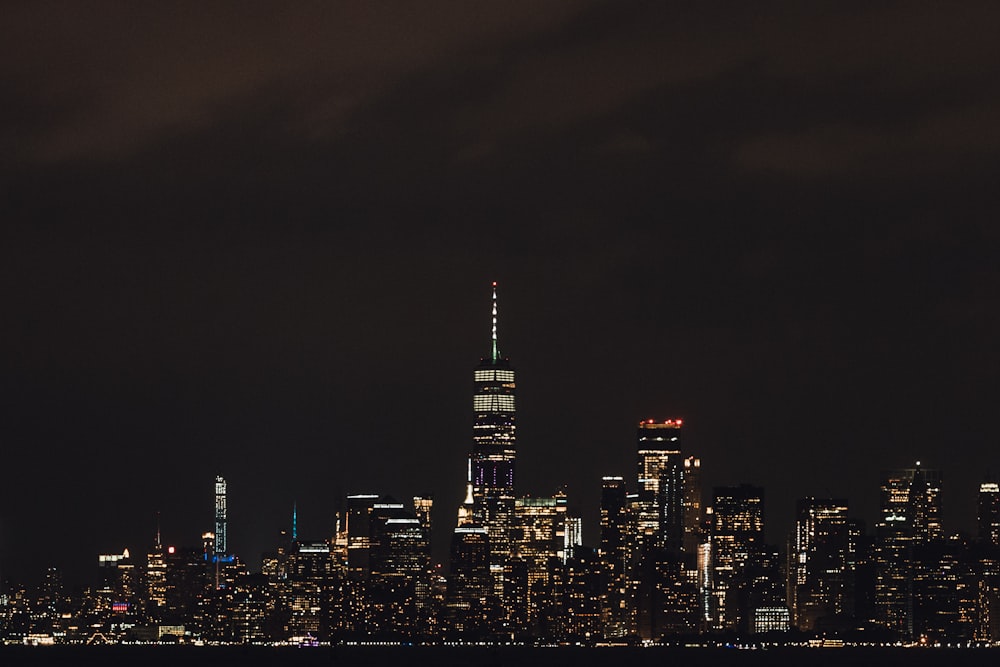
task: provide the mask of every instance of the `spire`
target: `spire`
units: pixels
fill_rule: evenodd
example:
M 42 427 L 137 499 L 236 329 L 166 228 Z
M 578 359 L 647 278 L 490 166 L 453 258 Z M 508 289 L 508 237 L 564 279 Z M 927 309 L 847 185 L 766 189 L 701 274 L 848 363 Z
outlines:
M 470 525 L 473 521 L 473 508 L 474 502 L 472 476 L 472 461 L 471 456 L 468 460 L 468 475 L 467 482 L 466 497 L 463 503 L 458 510 L 458 517 L 457 526 L 460 527 Z
M 292 528 L 291 534 L 291 538 L 293 543 L 297 541 L 297 504 L 294 500 L 293 503 Z
M 467 487 L 466 498 L 464 502 L 466 506 L 470 506 L 474 503 L 473 494 L 472 469 L 472 460 L 470 456 L 468 460 Z
M 497 284 L 494 280 L 492 284 L 493 289 L 492 298 L 492 343 L 491 358 L 494 363 L 498 361 L 500 357 L 498 345 L 497 326 L 497 316 L 498 312 L 497 301 L 497 295 L 496 290 Z
M 155 515 L 155 522 L 156 526 L 155 537 L 155 547 L 158 548 L 162 545 L 161 539 L 160 518 L 160 512 L 156 510 Z

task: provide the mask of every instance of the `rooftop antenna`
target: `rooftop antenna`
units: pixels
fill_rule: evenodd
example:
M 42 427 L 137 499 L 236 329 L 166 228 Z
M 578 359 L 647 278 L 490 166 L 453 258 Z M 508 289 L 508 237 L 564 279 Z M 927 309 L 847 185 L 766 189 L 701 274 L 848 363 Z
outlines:
M 497 301 L 497 294 L 496 290 L 497 286 L 497 282 L 493 280 L 492 285 L 493 290 L 492 295 L 492 333 L 491 337 L 492 341 L 492 352 L 491 350 L 492 360 L 494 363 L 498 361 L 500 356 L 498 347 L 497 324 L 497 316 L 498 312 Z

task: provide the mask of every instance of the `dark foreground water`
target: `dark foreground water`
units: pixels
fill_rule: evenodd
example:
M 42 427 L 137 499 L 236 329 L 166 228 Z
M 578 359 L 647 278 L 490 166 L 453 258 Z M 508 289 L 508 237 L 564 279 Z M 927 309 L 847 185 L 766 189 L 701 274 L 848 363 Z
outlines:
M 359 647 L 344 646 L 307 648 L 158 646 L 44 647 L 0 646 L 0 666 L 39 665 L 99 665 L 103 667 L 219 667 L 223 666 L 346 667 L 723 667 L 731 666 L 848 667 L 884 666 L 927 667 L 1000 666 L 1000 648 L 982 649 L 876 648 L 791 648 L 747 650 L 716 648 L 635 648 L 617 647 L 595 648 L 569 647 L 536 648 L 518 647 Z

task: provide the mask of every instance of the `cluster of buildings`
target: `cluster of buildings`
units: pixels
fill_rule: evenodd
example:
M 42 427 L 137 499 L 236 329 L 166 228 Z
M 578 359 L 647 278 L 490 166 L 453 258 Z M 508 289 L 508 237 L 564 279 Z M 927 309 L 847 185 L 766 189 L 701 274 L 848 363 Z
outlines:
M 784 544 L 768 544 L 764 538 L 764 489 L 748 484 L 702 490 L 700 460 L 683 449 L 684 425 L 680 419 L 641 421 L 636 430 L 636 476 L 602 478 L 599 544 L 584 547 L 580 519 L 569 514 L 566 494 L 528 498 L 516 495 L 515 371 L 498 348 L 496 288 L 493 284 L 491 351 L 474 370 L 473 435 L 468 461 L 465 500 L 458 509 L 447 566 L 435 565 L 431 559 L 432 497 L 415 497 L 410 504 L 379 494 L 349 495 L 330 538 L 309 541 L 298 536 L 294 511 L 291 528 L 254 573 L 227 548 L 226 480 L 215 481 L 215 526 L 195 548 L 165 546 L 157 533 L 145 555 L 99 555 L 100 584 L 78 594 L 67 594 L 56 570 L 50 570 L 38 589 L 10 588 L 0 598 L 0 632 L 5 640 L 46 642 L 195 641 L 226 643 L 393 641 L 499 641 L 597 643 L 681 642 L 756 637 L 781 642 L 828 636 L 850 641 L 937 643 L 1000 642 L 1000 485 L 988 482 L 979 489 L 979 532 L 974 538 L 946 534 L 941 524 L 941 472 L 920 466 L 882 472 L 880 514 L 872 532 L 850 514 L 846 499 L 811 497 L 798 500 L 793 530 Z

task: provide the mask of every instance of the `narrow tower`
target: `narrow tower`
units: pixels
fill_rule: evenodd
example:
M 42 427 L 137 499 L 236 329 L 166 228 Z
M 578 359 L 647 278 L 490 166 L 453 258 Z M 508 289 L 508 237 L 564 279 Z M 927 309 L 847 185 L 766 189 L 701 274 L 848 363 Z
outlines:
M 228 555 L 227 538 L 227 485 L 225 479 L 221 476 L 217 475 L 215 479 L 215 553 L 220 556 Z
M 492 296 L 492 321 L 490 354 L 482 359 L 474 372 L 474 395 L 473 400 L 474 420 L 471 458 L 472 476 L 473 522 L 485 528 L 489 537 L 491 570 L 500 571 L 510 554 L 511 530 L 514 512 L 514 469 L 516 450 L 515 427 L 515 373 L 508 360 L 500 354 L 497 331 L 498 311 L 496 285 L 494 281 Z

